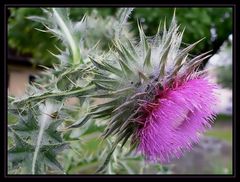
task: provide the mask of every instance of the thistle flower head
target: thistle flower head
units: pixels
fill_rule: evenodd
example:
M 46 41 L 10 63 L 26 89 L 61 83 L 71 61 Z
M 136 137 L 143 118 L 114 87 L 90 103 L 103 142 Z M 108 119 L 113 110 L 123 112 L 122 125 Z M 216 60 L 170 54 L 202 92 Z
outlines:
M 159 28 L 155 37 L 147 37 L 144 33 L 142 26 L 138 23 L 140 40 L 137 44 L 132 40 L 126 38 L 121 40 L 117 39 L 113 41 L 114 45 L 107 56 L 97 59 L 90 58 L 97 69 L 94 70 L 95 76 L 93 81 L 98 89 L 98 93 L 92 96 L 103 98 L 109 98 L 108 102 L 93 107 L 91 114 L 96 118 L 103 118 L 109 121 L 103 136 L 106 138 L 111 135 L 117 136 L 112 150 L 109 155 L 110 157 L 119 142 L 123 145 L 131 138 L 131 145 L 133 146 L 145 156 L 147 160 L 165 162 L 169 161 L 173 156 L 180 157 L 185 149 L 190 149 L 193 143 L 199 141 L 199 134 L 205 131 L 206 128 L 210 127 L 210 122 L 214 117 L 214 104 L 216 104 L 215 85 L 209 81 L 205 71 L 200 71 L 197 69 L 203 60 L 209 57 L 208 52 L 197 56 L 193 58 L 189 56 L 189 53 L 201 40 L 186 47 L 182 48 L 181 44 L 183 33 L 179 31 L 179 27 L 176 23 L 174 16 L 168 31 L 164 22 L 162 35 Z
M 175 81 L 172 86 L 165 86 L 156 97 L 155 103 L 147 103 L 142 106 L 142 112 L 146 113 L 144 117 L 140 118 L 139 127 L 137 132 L 137 136 L 139 140 L 139 145 L 137 150 L 141 152 L 148 160 L 155 161 L 159 161 L 162 163 L 169 162 L 170 159 L 175 157 L 179 158 L 186 149 L 190 150 L 193 143 L 199 142 L 199 134 L 203 132 L 212 125 L 209 124 L 214 118 L 214 106 L 217 102 L 215 94 L 216 85 L 212 83 L 205 77 L 201 76 L 179 83 Z

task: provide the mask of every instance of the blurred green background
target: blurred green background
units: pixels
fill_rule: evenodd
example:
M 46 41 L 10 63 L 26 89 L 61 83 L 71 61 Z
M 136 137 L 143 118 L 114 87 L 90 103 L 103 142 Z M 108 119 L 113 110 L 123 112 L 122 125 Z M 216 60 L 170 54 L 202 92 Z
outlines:
M 216 159 L 212 157 L 210 163 L 205 149 L 204 151 L 206 156 L 203 161 L 208 161 L 209 163 L 203 164 L 202 168 L 196 162 L 193 164 L 187 164 L 188 159 L 182 159 L 183 161 L 176 161 L 177 168 L 173 166 L 152 168 L 145 166 L 139 170 L 143 173 L 156 173 L 160 171 L 165 171 L 165 173 L 197 173 L 232 174 L 232 158 L 231 154 L 232 144 L 232 114 L 231 110 L 232 102 L 231 98 L 232 86 L 232 71 L 231 64 L 224 64 L 226 60 L 231 60 L 232 43 L 229 37 L 232 33 L 232 9 L 223 7 L 221 8 L 183 8 L 177 7 L 176 12 L 176 18 L 182 29 L 185 28 L 183 39 L 184 44 L 192 43 L 204 37 L 206 38 L 191 53 L 195 55 L 211 50 L 213 54 L 219 55 L 215 58 L 215 62 L 211 64 L 211 59 L 207 60 L 204 66 L 207 65 L 214 69 L 214 75 L 224 91 L 220 94 L 223 99 L 225 92 L 230 93 L 230 99 L 223 103 L 213 127 L 206 135 L 218 140 L 216 146 L 221 146 L 225 152 L 221 153 L 212 152 L 213 157 L 216 154 Z M 10 54 L 14 54 L 15 57 L 29 57 L 33 67 L 40 64 L 46 66 L 50 66 L 57 61 L 48 51 L 57 52 L 55 45 L 61 48 L 61 43 L 50 34 L 38 31 L 34 28 L 44 29 L 42 24 L 28 20 L 26 17 L 34 15 L 43 15 L 41 8 L 10 8 L 8 22 L 8 45 L 10 50 Z M 72 144 L 73 150 L 60 156 L 64 162 L 67 173 L 92 173 L 98 164 L 98 151 L 104 148 L 95 149 L 98 144 L 97 137 L 102 128 L 96 125 L 92 125 L 85 128 L 85 134 L 82 129 L 73 133 L 73 137 L 77 138 L 81 136 L 81 140 L 84 144 L 77 140 Z M 146 35 L 150 36 L 155 34 L 160 21 L 166 19 L 169 24 L 175 8 L 158 7 L 160 8 L 135 8 L 129 19 L 133 32 L 137 35 L 137 19 L 142 23 L 146 33 Z M 75 21 L 80 21 L 84 14 L 90 14 L 94 11 L 100 17 L 104 17 L 113 16 L 116 12 L 117 8 L 70 8 L 70 18 Z M 138 165 L 144 165 L 141 160 L 135 159 L 129 159 L 128 167 L 125 166 L 123 171 L 118 171 L 118 173 L 139 173 Z M 81 158 L 83 153 L 91 154 L 91 157 Z M 203 149 L 209 142 L 208 140 L 205 144 L 201 144 Z M 13 124 L 15 119 L 9 119 Z M 220 66 L 217 62 L 223 62 Z M 185 171 L 179 169 L 185 167 Z M 219 56 L 224 53 L 225 57 Z M 106 142 L 103 146 L 107 146 Z M 155 171 L 159 168 L 159 171 Z

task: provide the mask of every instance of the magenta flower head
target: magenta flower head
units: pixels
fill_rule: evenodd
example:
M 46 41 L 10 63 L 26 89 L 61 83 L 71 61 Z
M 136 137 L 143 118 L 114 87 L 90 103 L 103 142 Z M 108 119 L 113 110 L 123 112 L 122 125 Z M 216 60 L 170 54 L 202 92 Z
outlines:
M 167 86 L 164 86 L 162 91 L 159 91 L 159 95 L 157 95 L 154 103 L 149 103 L 144 105 L 142 111 L 146 113 L 144 118 L 141 118 L 141 123 L 143 123 L 139 128 L 137 134 L 139 141 L 138 150 L 145 156 L 147 160 L 164 163 L 168 162 L 173 158 L 182 156 L 184 151 L 192 149 L 192 144 L 198 142 L 200 134 L 206 130 L 206 129 L 211 127 L 210 123 L 214 118 L 215 113 L 214 111 L 214 107 L 217 102 L 215 93 L 216 85 L 210 82 L 206 76 L 200 76 L 181 82 L 175 81 L 171 87 Z

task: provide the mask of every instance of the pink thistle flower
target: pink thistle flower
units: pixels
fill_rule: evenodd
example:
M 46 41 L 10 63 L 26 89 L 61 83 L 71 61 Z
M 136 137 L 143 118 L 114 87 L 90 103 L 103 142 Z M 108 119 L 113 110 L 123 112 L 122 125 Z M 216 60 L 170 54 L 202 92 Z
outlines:
M 175 81 L 172 87 L 164 86 L 163 91 L 159 90 L 154 103 L 145 103 L 142 108 L 143 115 L 139 119 L 139 123 L 143 123 L 139 127 L 136 135 L 139 140 L 139 144 L 137 150 L 141 152 L 149 161 L 165 163 L 169 162 L 173 158 L 177 157 L 178 158 L 182 156 L 185 150 L 190 150 L 193 144 L 199 142 L 199 137 L 206 129 L 211 127 L 210 123 L 212 122 L 215 116 L 214 106 L 218 102 L 215 93 L 216 85 L 212 83 L 205 76 L 200 76 L 184 81 Z

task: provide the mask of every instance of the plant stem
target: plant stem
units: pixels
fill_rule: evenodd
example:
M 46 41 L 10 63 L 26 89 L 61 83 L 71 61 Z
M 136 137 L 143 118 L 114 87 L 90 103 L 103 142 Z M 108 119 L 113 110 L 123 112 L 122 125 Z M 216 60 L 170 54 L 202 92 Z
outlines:
M 83 62 L 80 56 L 79 51 L 71 33 L 61 17 L 57 11 L 56 8 L 53 8 L 53 12 L 59 26 L 62 30 L 66 36 L 68 42 L 70 46 L 73 56 L 73 62 L 74 64 L 83 63 Z
M 53 105 L 51 104 L 48 105 L 44 106 L 43 110 L 45 110 L 45 113 L 44 111 L 42 115 L 41 115 L 39 120 L 40 130 L 38 135 L 36 147 L 34 153 L 32 164 L 32 174 L 35 174 L 35 169 L 37 158 L 40 148 L 43 136 L 44 130 L 49 122 L 51 118 L 50 115 L 52 113 L 53 109 Z M 47 113 L 49 114 L 44 114 Z M 46 104 L 48 104 L 47 102 Z

